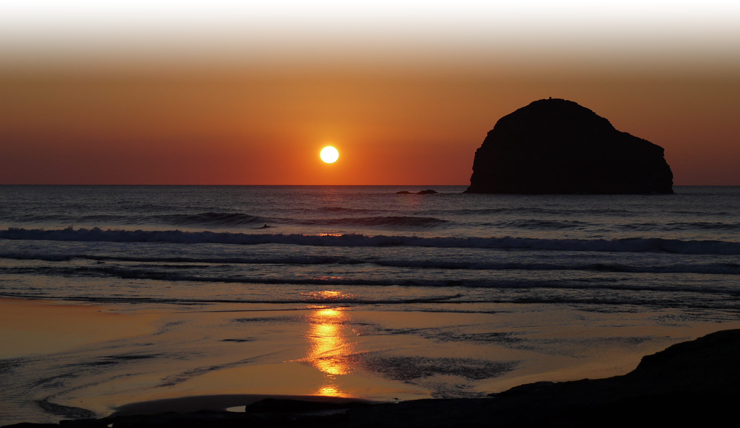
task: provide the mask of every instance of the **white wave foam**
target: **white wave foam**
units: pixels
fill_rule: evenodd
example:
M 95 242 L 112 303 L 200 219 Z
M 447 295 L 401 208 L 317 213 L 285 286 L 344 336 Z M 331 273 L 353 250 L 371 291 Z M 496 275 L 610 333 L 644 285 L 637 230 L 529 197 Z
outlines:
M 83 228 L 76 229 L 70 228 L 53 230 L 14 228 L 0 231 L 0 239 L 103 242 L 158 242 L 192 244 L 205 243 L 242 245 L 273 244 L 356 247 L 373 246 L 385 247 L 392 246 L 454 248 L 484 248 L 514 250 L 584 251 L 601 252 L 664 252 L 682 254 L 707 254 L 740 255 L 740 242 L 715 241 L 711 240 L 683 240 L 652 238 L 600 239 L 590 240 L 568 239 L 548 239 L 505 237 L 426 237 L 349 234 L 339 235 L 265 234 L 228 233 L 224 232 L 188 232 L 176 230 L 153 231 L 105 230 L 98 228 L 87 229 Z

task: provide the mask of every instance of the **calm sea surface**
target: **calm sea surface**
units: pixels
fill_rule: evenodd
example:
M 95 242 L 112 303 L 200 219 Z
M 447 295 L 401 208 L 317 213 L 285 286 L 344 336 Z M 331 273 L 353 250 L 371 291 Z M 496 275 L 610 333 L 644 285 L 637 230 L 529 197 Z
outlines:
M 421 347 L 395 353 L 392 345 L 325 343 L 324 353 L 311 356 L 313 341 L 303 359 L 281 356 L 274 361 L 296 361 L 322 373 L 329 383 L 320 395 L 362 395 L 387 398 L 366 385 L 362 391 L 341 384 L 342 376 L 354 373 L 415 389 L 419 396 L 468 396 L 484 393 L 485 381 L 525 366 L 521 355 L 496 358 L 487 365 L 484 355 L 494 347 L 535 352 L 558 338 L 544 336 L 566 317 L 547 322 L 548 313 L 611 314 L 617 319 L 644 313 L 650 328 L 663 322 L 716 323 L 740 321 L 740 187 L 675 187 L 676 195 L 604 196 L 567 195 L 539 196 L 461 194 L 464 186 L 436 186 L 437 195 L 397 194 L 399 190 L 417 192 L 428 187 L 389 186 L 0 186 L 0 296 L 109 305 L 126 314 L 159 311 L 193 314 L 219 310 L 270 314 L 223 320 L 208 333 L 243 349 L 267 337 L 332 337 L 332 333 L 309 330 L 317 325 L 339 325 L 357 337 L 404 336 L 437 345 L 427 356 Z M 62 377 L 70 370 L 36 355 L 0 360 L 0 377 L 9 385 L 4 400 L 16 403 L 5 420 L 35 419 L 43 412 L 60 417 L 70 413 L 54 407 L 74 402 L 102 414 L 104 407 L 85 402 L 85 383 Z M 145 344 L 128 342 L 115 354 L 134 356 L 113 368 L 92 364 L 114 351 L 98 348 L 65 355 L 69 363 L 87 361 L 96 385 L 112 384 L 113 377 L 156 373 L 132 366 Z M 196 370 L 217 353 L 201 343 L 198 357 L 183 347 L 158 349 L 159 358 L 193 362 L 178 370 L 187 380 L 201 375 Z M 528 320 L 497 324 L 475 317 L 505 312 L 525 314 Z M 489 347 L 455 362 L 452 344 Z M 109 396 L 137 390 L 130 386 L 110 387 Z M 169 386 L 160 378 L 137 391 Z M 252 364 L 234 357 L 227 369 Z M 632 346 L 649 339 L 629 333 Z M 574 348 L 572 340 L 558 348 L 563 355 Z M 439 314 L 435 321 L 417 321 L 430 314 Z M 450 313 L 462 320 L 451 329 Z M 592 328 L 598 321 L 584 321 L 583 328 Z M 462 363 L 460 372 L 443 369 Z M 532 321 L 538 319 L 537 337 Z

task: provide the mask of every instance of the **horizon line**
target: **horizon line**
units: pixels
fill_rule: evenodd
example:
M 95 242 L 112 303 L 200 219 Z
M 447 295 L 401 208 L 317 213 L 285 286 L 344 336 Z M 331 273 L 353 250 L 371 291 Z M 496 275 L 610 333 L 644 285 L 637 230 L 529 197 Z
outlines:
M 275 187 L 280 186 L 353 186 L 357 187 L 364 186 L 449 186 L 468 186 L 471 184 L 382 184 L 158 184 L 154 183 L 150 184 L 106 184 L 96 183 L 92 184 L 70 183 L 0 183 L 0 186 L 262 186 L 266 187 L 273 186 Z

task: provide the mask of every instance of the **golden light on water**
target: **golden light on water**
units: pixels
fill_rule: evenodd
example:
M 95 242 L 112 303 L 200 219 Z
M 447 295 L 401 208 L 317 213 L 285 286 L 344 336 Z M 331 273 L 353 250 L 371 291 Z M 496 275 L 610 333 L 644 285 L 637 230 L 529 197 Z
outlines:
M 326 301 L 335 301 L 352 296 L 338 291 L 323 290 L 321 291 L 316 291 L 301 293 L 306 297 L 314 299 L 321 302 Z M 337 279 L 342 277 L 318 277 L 318 279 L 326 280 L 327 279 Z M 326 309 L 323 305 L 321 306 L 312 307 L 312 308 L 321 309 Z
M 322 160 L 326 163 L 333 163 L 337 161 L 339 156 L 339 153 L 337 149 L 331 146 L 325 146 L 321 151 L 320 156 Z
M 340 391 L 334 386 L 325 386 L 323 387 L 322 387 L 318 390 L 317 395 L 332 397 L 343 397 L 347 395 L 345 394 Z
M 349 395 L 341 391 L 341 376 L 352 374 L 355 369 L 356 361 L 354 357 L 357 352 L 356 348 L 357 344 L 350 337 L 355 335 L 350 326 L 350 313 L 346 308 L 329 306 L 325 303 L 335 303 L 351 299 L 353 295 L 334 290 L 315 290 L 302 293 L 306 298 L 314 299 L 317 304 L 308 306 L 309 312 L 307 319 L 309 326 L 305 336 L 307 342 L 306 357 L 299 360 L 319 370 L 324 376 L 324 383 L 316 388 L 315 395 L 331 397 L 349 397 Z
M 332 376 L 348 374 L 351 370 L 345 359 L 346 355 L 352 352 L 352 346 L 348 344 L 342 331 L 342 325 L 345 317 L 342 311 L 335 309 L 322 309 L 316 311 L 310 316 L 311 328 L 308 336 L 311 344 L 307 360 L 315 367 L 324 373 Z
M 320 294 L 325 297 L 331 299 L 335 299 L 341 296 L 342 294 L 341 292 L 337 291 L 331 291 L 327 290 L 320 292 Z
M 327 382 L 317 390 L 316 395 L 340 397 L 347 395 L 342 393 L 336 383 L 337 377 L 349 374 L 353 371 L 352 356 L 355 351 L 355 344 L 348 340 L 347 329 L 346 325 L 349 318 L 346 312 L 341 308 L 323 308 L 312 311 L 308 317 L 310 328 L 306 336 L 308 342 L 307 355 L 303 360 L 323 373 Z M 314 294 L 322 299 L 333 300 L 343 297 L 340 291 L 321 291 Z

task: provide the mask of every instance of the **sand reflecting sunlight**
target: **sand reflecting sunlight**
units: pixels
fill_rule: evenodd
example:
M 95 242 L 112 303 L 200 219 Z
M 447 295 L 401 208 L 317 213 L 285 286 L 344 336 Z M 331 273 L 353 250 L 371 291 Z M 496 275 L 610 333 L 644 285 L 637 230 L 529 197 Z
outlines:
M 355 351 L 355 344 L 347 340 L 347 324 L 349 320 L 348 312 L 341 308 L 321 308 L 311 312 L 308 318 L 310 328 L 306 336 L 308 342 L 306 362 L 320 371 L 325 375 L 326 383 L 317 390 L 317 395 L 342 397 L 347 395 L 339 390 L 335 381 L 338 376 L 347 375 L 353 373 L 352 356 Z M 339 292 L 328 291 L 321 293 L 330 299 L 339 297 Z
M 326 396 L 331 397 L 346 397 L 347 395 L 339 390 L 336 386 L 323 386 L 318 390 L 316 395 Z

